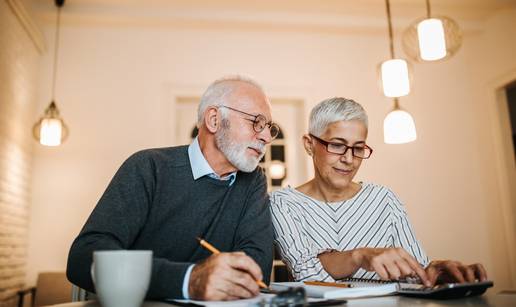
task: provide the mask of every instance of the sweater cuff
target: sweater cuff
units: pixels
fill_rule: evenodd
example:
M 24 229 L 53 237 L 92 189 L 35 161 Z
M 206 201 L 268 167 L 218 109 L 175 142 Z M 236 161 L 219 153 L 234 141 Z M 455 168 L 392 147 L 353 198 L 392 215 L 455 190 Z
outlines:
M 182 288 L 185 275 L 188 269 L 193 263 L 179 262 L 173 262 L 163 258 L 154 258 L 153 263 L 152 274 L 151 281 L 147 295 L 147 299 L 179 299 L 183 297 Z

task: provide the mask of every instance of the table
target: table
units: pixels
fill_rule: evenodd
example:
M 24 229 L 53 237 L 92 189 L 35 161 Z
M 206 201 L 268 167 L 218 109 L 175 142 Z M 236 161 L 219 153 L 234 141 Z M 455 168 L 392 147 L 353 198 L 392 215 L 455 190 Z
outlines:
M 348 300 L 348 304 L 342 305 L 351 307 L 360 306 L 364 307 L 369 306 L 392 307 L 398 306 L 405 307 L 416 306 L 433 307 L 456 306 L 489 306 L 512 307 L 516 306 L 516 294 L 493 294 L 489 293 L 481 296 L 452 300 L 433 300 L 395 296 L 380 297 L 372 298 L 367 298 Z M 54 307 L 100 307 L 100 304 L 96 301 L 86 301 L 84 302 L 79 302 L 51 305 Z M 174 305 L 161 302 L 156 302 L 148 301 L 143 304 L 143 307 L 170 307 Z

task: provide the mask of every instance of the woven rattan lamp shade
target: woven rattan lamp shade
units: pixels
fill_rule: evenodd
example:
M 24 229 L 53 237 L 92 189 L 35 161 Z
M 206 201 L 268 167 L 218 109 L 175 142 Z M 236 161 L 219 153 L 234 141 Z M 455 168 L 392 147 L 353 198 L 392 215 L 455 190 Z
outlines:
M 446 56 L 439 60 L 443 60 L 449 58 L 455 54 L 460 48 L 462 44 L 462 31 L 456 22 L 451 18 L 444 16 L 430 16 L 434 19 L 438 19 L 442 22 L 446 44 Z M 414 21 L 404 32 L 402 36 L 402 47 L 406 55 L 411 59 L 418 62 L 425 62 L 421 57 L 419 47 L 417 27 L 420 22 L 429 18 L 427 17 L 423 17 Z

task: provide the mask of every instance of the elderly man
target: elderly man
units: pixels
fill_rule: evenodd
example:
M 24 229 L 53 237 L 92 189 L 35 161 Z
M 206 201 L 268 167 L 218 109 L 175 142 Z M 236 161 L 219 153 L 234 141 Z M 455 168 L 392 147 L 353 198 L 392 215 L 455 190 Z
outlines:
M 258 294 L 257 280 L 268 282 L 271 269 L 273 235 L 268 204 L 266 182 L 263 172 L 257 166 L 265 151 L 265 145 L 271 142 L 279 133 L 278 126 L 271 122 L 270 103 L 259 85 L 253 81 L 242 77 L 231 77 L 218 80 L 211 84 L 203 95 L 198 110 L 198 137 L 188 146 L 144 150 L 134 154 L 120 167 L 73 244 L 68 257 L 67 276 L 72 283 L 90 291 L 94 290 L 90 272 L 93 250 L 133 249 L 153 250 L 154 257 L 151 281 L 147 297 L 152 299 L 175 298 L 188 298 L 206 300 L 226 300 L 251 297 Z M 202 237 L 223 252 L 217 255 L 212 255 L 200 246 L 195 237 Z

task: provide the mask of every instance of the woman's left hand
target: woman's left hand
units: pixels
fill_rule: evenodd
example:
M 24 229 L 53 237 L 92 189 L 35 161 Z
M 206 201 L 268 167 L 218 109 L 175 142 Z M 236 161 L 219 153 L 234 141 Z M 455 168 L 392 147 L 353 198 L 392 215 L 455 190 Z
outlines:
M 487 280 L 487 274 L 485 269 L 482 264 L 478 263 L 469 265 L 465 265 L 458 261 L 446 260 L 440 260 L 436 261 L 433 261 L 427 266 L 425 270 L 429 279 L 432 284 L 441 283 L 457 283 L 481 281 Z

